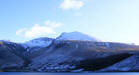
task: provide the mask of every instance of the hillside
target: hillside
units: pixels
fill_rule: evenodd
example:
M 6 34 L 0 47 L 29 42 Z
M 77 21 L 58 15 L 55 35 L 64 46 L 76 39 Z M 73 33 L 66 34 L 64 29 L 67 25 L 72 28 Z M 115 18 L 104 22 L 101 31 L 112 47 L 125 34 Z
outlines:
M 138 64 L 137 65 L 139 53 L 139 46 L 135 45 L 131 45 L 123 43 L 109 42 L 104 42 L 96 40 L 93 38 L 78 32 L 73 32 L 71 33 L 61 34 L 60 36 L 55 39 L 53 38 L 43 37 L 35 39 L 32 40 L 24 43 L 15 43 L 1 40 L 0 43 L 0 70 L 3 71 L 12 71 L 29 72 L 108 72 L 127 71 L 139 71 Z M 82 36 L 83 37 L 77 37 L 73 36 L 74 34 Z M 83 38 L 86 37 L 85 39 Z M 92 38 L 91 40 L 89 39 Z

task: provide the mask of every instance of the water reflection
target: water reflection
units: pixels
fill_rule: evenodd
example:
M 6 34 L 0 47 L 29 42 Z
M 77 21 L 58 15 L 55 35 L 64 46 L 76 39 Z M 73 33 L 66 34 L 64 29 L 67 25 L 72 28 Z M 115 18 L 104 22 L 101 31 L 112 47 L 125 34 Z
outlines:
M 25 73 L 19 72 L 21 73 L 13 72 L 1 72 L 0 75 L 66 75 L 64 74 L 69 75 L 139 75 L 139 73 Z

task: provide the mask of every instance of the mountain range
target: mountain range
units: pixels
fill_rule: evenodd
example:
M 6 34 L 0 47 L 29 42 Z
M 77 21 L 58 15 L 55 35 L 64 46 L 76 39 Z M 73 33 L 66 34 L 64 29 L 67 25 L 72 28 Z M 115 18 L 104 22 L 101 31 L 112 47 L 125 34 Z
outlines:
M 67 33 L 65 32 L 56 38 L 53 38 L 43 37 L 35 39 L 22 43 L 16 43 L 8 41 L 2 40 L 0 40 L 0 71 L 17 72 L 132 72 L 139 71 L 139 63 L 138 65 L 139 59 L 139 46 L 137 45 L 132 45 L 124 43 L 112 42 L 106 42 L 100 40 L 100 39 L 75 31 L 77 32 L 73 32 Z

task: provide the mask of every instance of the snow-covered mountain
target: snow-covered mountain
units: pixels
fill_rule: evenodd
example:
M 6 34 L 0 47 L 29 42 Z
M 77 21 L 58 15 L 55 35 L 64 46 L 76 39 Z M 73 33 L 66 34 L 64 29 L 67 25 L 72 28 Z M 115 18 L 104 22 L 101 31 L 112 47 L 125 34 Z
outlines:
M 34 50 L 35 51 L 41 48 L 46 47 L 50 45 L 54 39 L 45 37 L 41 37 L 41 38 L 34 39 L 26 42 L 22 44 L 23 47 L 27 49 L 27 51 L 31 50 L 32 52 Z
M 124 64 L 127 60 L 130 61 L 128 64 L 132 64 L 132 67 L 135 63 L 136 64 L 134 67 L 139 71 L 137 67 L 138 67 L 138 63 L 137 65 L 136 62 L 135 60 L 133 65 L 131 62 L 133 60 L 134 59 L 127 59 L 135 55 L 139 56 L 138 55 L 139 51 L 139 46 L 135 45 L 131 45 L 123 43 L 107 42 L 103 42 L 98 39 L 95 38 L 85 34 L 78 32 L 71 32 L 69 33 L 63 33 L 58 37 L 56 39 L 52 38 L 43 37 L 31 40 L 24 43 L 16 43 L 5 41 L 0 41 L 0 70 L 7 71 L 27 71 L 32 72 L 30 71 L 41 72 L 79 72 L 90 71 L 92 72 L 97 71 L 102 72 L 100 71 L 105 71 L 118 70 L 123 71 L 123 69 L 129 71 L 133 70 L 130 66 L 130 70 L 127 70 L 126 67 L 121 68 Z M 138 59 L 138 57 L 135 58 Z M 16 64 L 19 63 L 21 64 Z
M 99 61 L 103 59 L 102 67 L 99 68 L 103 68 L 103 66 L 106 66 L 106 67 L 115 63 L 118 62 L 120 57 L 124 57 L 119 60 L 126 58 L 124 54 L 123 56 L 121 53 L 128 53 L 128 51 L 136 49 L 136 47 L 124 44 L 116 43 L 109 43 L 109 44 L 110 47 L 108 49 L 106 44 L 105 46 L 105 42 L 99 42 L 87 41 L 83 41 L 77 40 L 79 41 L 65 40 L 55 40 L 53 42 L 49 48 L 44 48 L 40 50 L 43 51 L 41 55 L 37 57 L 32 59 L 32 63 L 29 66 L 30 69 L 34 69 L 41 72 L 43 71 L 48 72 L 54 72 L 58 71 L 61 72 L 70 71 L 70 72 L 74 70 L 82 69 L 83 71 L 87 70 L 86 67 L 86 66 L 81 67 L 77 66 L 79 65 L 81 66 L 80 62 L 84 61 L 83 62 L 83 64 L 89 66 L 94 66 L 98 64 L 96 62 L 100 63 L 102 61 Z M 88 69 L 91 69 L 93 71 L 96 69 L 98 68 L 96 66 L 93 70 L 92 67 Z M 94 63 L 92 61 L 94 61 L 95 65 L 92 64 L 88 65 L 86 64 L 90 63 Z M 117 56 L 112 56 L 115 57 L 117 58 L 112 58 L 111 55 L 115 55 Z M 108 63 L 108 64 L 104 65 L 106 64 L 103 65 L 103 63 Z M 115 54 L 120 54 L 122 55 L 120 56 Z M 101 59 L 100 60 L 96 60 L 100 58 L 103 58 Z M 111 62 L 114 61 L 116 62 Z M 91 59 L 91 62 L 90 60 Z M 109 60 L 109 63 L 108 62 Z
M 53 39 L 51 38 L 43 37 L 41 38 L 34 39 L 32 40 L 24 43 L 26 44 L 26 45 L 30 47 L 34 47 L 38 46 L 41 47 L 45 47 L 51 44 L 51 43 Z
M 88 35 L 75 31 L 76 32 L 71 32 L 69 33 L 63 32 L 60 36 L 55 39 L 60 40 L 75 40 L 88 41 L 92 41 L 97 42 L 101 40 L 99 40 L 94 37 L 92 37 Z
M 71 40 L 86 41 L 90 41 L 97 42 L 101 41 L 97 39 L 88 35 L 75 31 L 76 32 L 72 32 L 68 33 L 64 32 L 58 37 L 56 39 L 44 37 L 39 38 L 28 41 L 22 44 L 23 47 L 26 48 L 27 51 L 31 51 L 31 52 L 39 50 L 40 48 L 47 47 L 54 41 L 52 40 Z

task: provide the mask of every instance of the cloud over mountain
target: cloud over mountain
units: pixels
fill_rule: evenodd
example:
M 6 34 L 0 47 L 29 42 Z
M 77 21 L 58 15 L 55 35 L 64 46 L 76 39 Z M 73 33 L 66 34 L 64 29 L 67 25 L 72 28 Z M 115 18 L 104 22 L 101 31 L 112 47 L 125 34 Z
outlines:
M 41 36 L 49 34 L 55 34 L 56 32 L 55 33 L 55 28 L 57 28 L 61 26 L 63 24 L 59 22 L 49 21 L 50 20 L 46 21 L 45 20 L 44 25 L 34 24 L 32 27 L 28 28 L 22 28 L 16 31 L 16 35 L 23 36 L 27 38 L 38 37 L 36 36 Z

